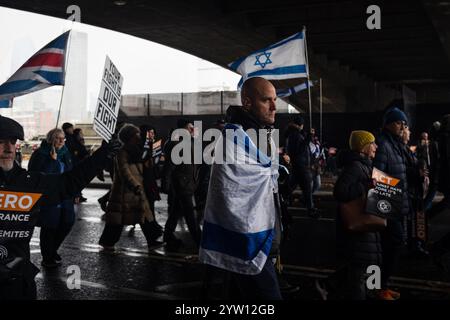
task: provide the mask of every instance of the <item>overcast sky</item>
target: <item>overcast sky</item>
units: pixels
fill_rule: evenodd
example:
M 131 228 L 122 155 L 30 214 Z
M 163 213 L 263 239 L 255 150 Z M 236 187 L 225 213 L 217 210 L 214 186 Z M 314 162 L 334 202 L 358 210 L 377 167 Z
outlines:
M 88 94 L 98 94 L 102 70 L 107 53 L 124 77 L 123 94 L 135 93 L 194 92 L 203 87 L 228 87 L 231 91 L 235 89 L 240 76 L 225 69 L 218 70 L 217 66 L 188 54 L 145 40 L 109 30 L 71 22 L 66 20 L 0 7 L 0 83 L 2 83 L 35 52 L 72 26 L 76 30 L 87 32 L 88 36 Z M 200 69 L 213 71 L 207 76 L 208 71 L 197 72 Z

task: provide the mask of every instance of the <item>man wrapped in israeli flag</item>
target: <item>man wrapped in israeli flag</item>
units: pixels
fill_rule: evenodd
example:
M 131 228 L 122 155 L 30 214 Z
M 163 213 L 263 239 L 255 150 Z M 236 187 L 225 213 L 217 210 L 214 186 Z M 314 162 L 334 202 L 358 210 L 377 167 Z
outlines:
M 275 120 L 276 105 L 275 107 L 276 93 L 274 86 L 267 80 L 258 77 L 248 79 L 243 86 L 241 94 L 242 106 L 231 106 L 227 111 L 228 122 L 221 137 L 216 144 L 205 212 L 201 245 L 199 255 L 200 262 L 230 271 L 236 281 L 243 296 L 249 295 L 257 299 L 282 299 L 272 259 L 268 258 L 274 246 L 278 246 L 281 232 L 280 218 L 277 211 L 278 173 L 278 156 L 272 133 L 278 133 L 271 128 Z

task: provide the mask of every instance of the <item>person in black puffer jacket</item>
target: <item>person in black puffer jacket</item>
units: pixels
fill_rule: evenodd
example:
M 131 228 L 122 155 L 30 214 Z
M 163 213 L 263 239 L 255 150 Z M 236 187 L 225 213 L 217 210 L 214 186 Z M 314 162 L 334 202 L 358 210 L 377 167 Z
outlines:
M 391 276 L 396 270 L 399 258 L 400 251 L 404 246 L 406 238 L 403 226 L 403 218 L 409 214 L 409 206 L 407 176 L 407 163 L 404 152 L 404 146 L 401 137 L 408 120 L 404 112 L 398 108 L 394 107 L 386 111 L 383 120 L 383 128 L 381 133 L 376 140 L 378 148 L 375 158 L 373 162 L 373 166 L 391 176 L 400 180 L 398 186 L 402 191 L 403 203 L 401 215 L 396 219 L 391 219 L 388 224 L 386 229 L 381 233 L 383 253 L 382 278 L 382 289 L 378 293 L 378 298 L 382 300 L 395 300 L 400 298 L 400 293 L 388 288 L 387 284 Z
M 337 215 L 336 224 L 338 267 L 337 271 L 327 281 L 328 291 L 334 290 L 341 298 L 355 300 L 366 300 L 366 277 L 367 267 L 371 265 L 380 265 L 382 261 L 380 235 L 376 228 L 367 228 L 363 231 L 350 230 L 346 224 L 339 205 Z M 350 149 L 340 152 L 338 158 L 338 167 L 344 167 L 334 187 L 334 196 L 338 203 L 342 204 L 350 202 L 366 196 L 369 189 L 373 187 L 372 174 L 372 165 L 371 161 L 374 157 L 377 147 L 375 143 L 375 137 L 368 131 L 353 131 L 349 139 Z M 325 300 L 323 284 L 316 282 L 319 291 Z

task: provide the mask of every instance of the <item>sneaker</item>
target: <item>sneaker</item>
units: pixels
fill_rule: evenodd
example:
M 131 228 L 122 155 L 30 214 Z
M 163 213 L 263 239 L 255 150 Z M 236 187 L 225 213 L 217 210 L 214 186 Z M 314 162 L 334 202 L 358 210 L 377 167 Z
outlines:
M 54 261 L 58 264 L 62 264 L 62 259 L 60 255 L 56 253 L 54 257 Z
M 329 293 L 327 287 L 325 283 L 322 279 L 316 279 L 315 282 L 315 288 L 319 294 L 322 300 L 326 301 L 328 299 L 328 295 Z
M 148 242 L 148 246 L 152 248 L 155 247 L 161 246 L 165 243 L 164 242 L 155 240 L 151 240 Z
M 100 245 L 103 249 L 103 251 L 108 252 L 114 252 L 115 250 L 115 246 L 109 246 L 100 244 Z
M 178 249 L 182 246 L 182 240 L 174 237 L 166 240 L 165 238 L 164 242 L 166 242 L 166 246 L 167 250 L 172 251 L 174 251 Z
M 184 258 L 185 260 L 193 262 L 197 262 L 199 261 L 198 259 L 198 255 L 186 255 Z
M 398 300 L 391 295 L 391 291 L 392 290 L 386 289 L 377 290 L 377 291 L 375 295 L 375 299 L 380 300 L 391 301 Z M 397 293 L 399 292 L 392 291 L 393 292 Z
M 386 289 L 392 297 L 392 299 L 393 297 L 395 301 L 396 300 L 400 299 L 400 293 L 397 291 L 395 291 L 391 289 Z
M 41 265 L 46 268 L 57 268 L 59 265 L 56 261 L 52 260 L 42 260 Z

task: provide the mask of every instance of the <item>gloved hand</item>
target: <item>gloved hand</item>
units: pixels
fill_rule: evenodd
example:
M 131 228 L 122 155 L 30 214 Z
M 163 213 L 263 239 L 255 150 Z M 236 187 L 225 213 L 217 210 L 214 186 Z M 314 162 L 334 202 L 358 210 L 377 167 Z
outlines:
M 106 148 L 107 158 L 109 159 L 113 159 L 117 154 L 119 150 L 122 145 L 120 141 L 116 139 L 112 139 L 109 143 L 104 140 L 102 142 L 102 147 Z

